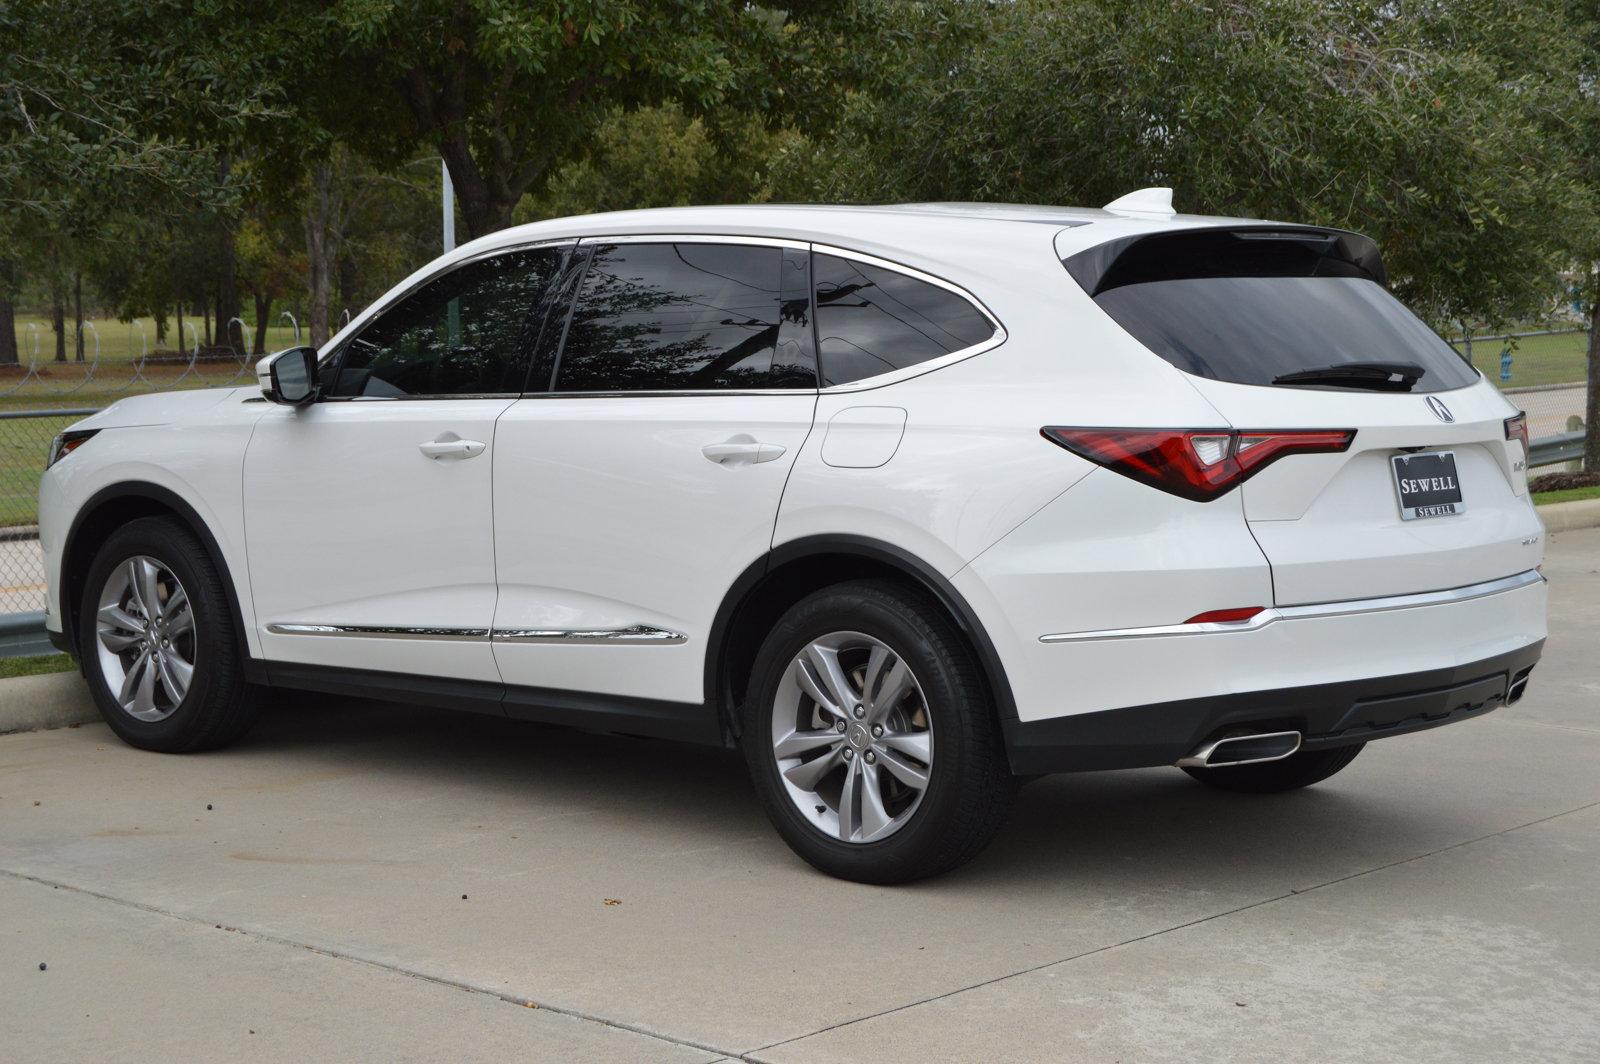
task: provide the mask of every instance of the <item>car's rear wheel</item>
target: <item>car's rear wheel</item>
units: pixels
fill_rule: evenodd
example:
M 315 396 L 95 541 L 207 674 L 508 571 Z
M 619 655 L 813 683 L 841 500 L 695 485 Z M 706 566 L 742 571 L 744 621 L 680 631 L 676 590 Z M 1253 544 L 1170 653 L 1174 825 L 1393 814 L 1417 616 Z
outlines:
M 1219 789 L 1242 793 L 1279 793 L 1309 786 L 1327 779 L 1351 763 L 1364 747 L 1364 742 L 1321 750 L 1301 751 L 1279 760 L 1254 764 L 1209 768 L 1184 766 L 1184 771 L 1200 782 Z
M 91 692 L 107 724 L 125 741 L 137 747 L 165 752 L 186 752 L 225 746 L 243 733 L 255 718 L 258 692 L 244 680 L 236 633 L 221 575 L 203 545 L 187 528 L 173 519 L 154 517 L 131 521 L 102 545 L 90 569 L 80 610 L 78 642 Z
M 905 882 L 946 871 L 974 857 L 1003 824 L 1014 790 L 988 691 L 968 647 L 932 601 L 888 581 L 856 581 L 819 591 L 791 608 L 769 634 L 758 655 L 743 713 L 742 743 L 758 795 L 778 831 L 799 855 L 821 871 L 843 878 L 876 883 Z

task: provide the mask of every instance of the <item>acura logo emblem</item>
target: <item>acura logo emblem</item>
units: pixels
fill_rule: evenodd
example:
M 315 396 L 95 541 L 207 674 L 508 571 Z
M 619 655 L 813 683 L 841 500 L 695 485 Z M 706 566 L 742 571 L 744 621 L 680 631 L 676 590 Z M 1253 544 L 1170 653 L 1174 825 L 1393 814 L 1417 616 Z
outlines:
M 1446 405 L 1439 398 L 1430 396 L 1426 401 L 1429 408 L 1440 421 L 1451 424 L 1454 420 L 1454 416 Z

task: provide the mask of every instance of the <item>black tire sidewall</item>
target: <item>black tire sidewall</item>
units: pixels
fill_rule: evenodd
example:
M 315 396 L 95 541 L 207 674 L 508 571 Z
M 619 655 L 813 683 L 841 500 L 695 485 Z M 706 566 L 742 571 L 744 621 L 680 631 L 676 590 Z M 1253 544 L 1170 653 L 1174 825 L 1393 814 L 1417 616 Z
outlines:
M 974 784 L 966 761 L 974 727 L 993 728 L 992 713 L 981 686 L 974 683 L 975 667 L 959 638 L 950 628 L 930 621 L 937 608 L 876 584 L 845 585 L 813 595 L 792 608 L 776 625 L 759 651 L 745 708 L 741 740 L 759 798 L 780 834 L 804 859 L 827 873 L 870 882 L 896 882 L 938 872 L 936 855 L 947 849 L 949 826 L 961 817 L 964 789 Z M 825 835 L 796 809 L 779 774 L 772 744 L 772 706 L 794 657 L 813 639 L 838 631 L 856 631 L 877 638 L 906 660 L 922 689 L 933 731 L 933 761 L 929 786 L 910 822 L 886 838 L 874 843 L 846 843 Z
M 203 727 L 221 666 L 234 660 L 233 635 L 228 603 L 217 596 L 218 576 L 196 537 L 172 521 L 156 518 L 136 520 L 112 535 L 97 554 L 85 582 L 84 596 L 79 611 L 79 640 L 88 687 L 108 725 L 129 744 L 152 749 L 177 749 L 188 745 Z M 115 568 L 140 555 L 150 556 L 169 568 L 178 579 L 190 601 L 194 616 L 196 655 L 193 678 L 182 702 L 172 714 L 160 721 L 141 721 L 124 711 L 102 673 L 96 621 L 102 589 Z

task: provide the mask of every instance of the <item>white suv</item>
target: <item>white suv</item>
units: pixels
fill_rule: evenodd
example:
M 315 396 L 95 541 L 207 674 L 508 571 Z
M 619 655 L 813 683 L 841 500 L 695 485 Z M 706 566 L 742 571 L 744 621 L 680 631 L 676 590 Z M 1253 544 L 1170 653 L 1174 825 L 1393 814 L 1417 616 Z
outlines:
M 52 634 L 76 655 L 109 725 L 130 744 L 170 752 L 218 747 L 243 733 L 263 686 L 358 694 L 744 750 L 757 797 L 788 844 L 819 869 L 851 879 L 892 883 L 940 872 L 972 857 L 1000 827 L 1019 778 L 1055 771 L 1173 765 L 1227 790 L 1279 792 L 1328 778 L 1374 739 L 1468 718 L 1519 698 L 1546 636 L 1541 525 L 1525 493 L 1525 424 L 1505 398 L 1390 295 L 1374 243 L 1348 231 L 1173 215 L 1167 197 L 1149 189 L 1099 210 L 961 205 L 687 208 L 566 219 L 509 229 L 460 248 L 402 282 L 318 351 L 299 347 L 263 360 L 261 387 L 129 397 L 59 438 L 40 495 Z

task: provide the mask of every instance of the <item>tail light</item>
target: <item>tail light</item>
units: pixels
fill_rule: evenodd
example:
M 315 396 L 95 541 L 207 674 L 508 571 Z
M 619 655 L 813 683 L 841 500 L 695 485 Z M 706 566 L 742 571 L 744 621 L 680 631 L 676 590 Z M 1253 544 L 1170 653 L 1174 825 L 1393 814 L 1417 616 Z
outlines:
M 1531 446 L 1526 414 L 1520 410 L 1518 414 L 1504 421 L 1505 440 L 1519 440 L 1522 444 L 1524 460 L 1528 458 Z
M 1120 429 L 1044 427 L 1041 435 L 1070 451 L 1125 476 L 1190 500 L 1205 502 L 1224 494 L 1282 456 L 1299 453 L 1333 453 L 1346 451 L 1355 437 L 1354 430 L 1243 430 Z

